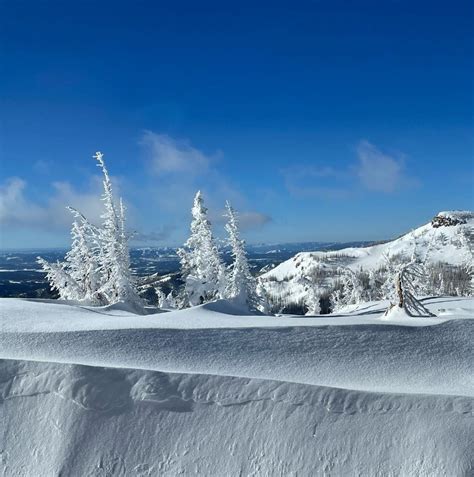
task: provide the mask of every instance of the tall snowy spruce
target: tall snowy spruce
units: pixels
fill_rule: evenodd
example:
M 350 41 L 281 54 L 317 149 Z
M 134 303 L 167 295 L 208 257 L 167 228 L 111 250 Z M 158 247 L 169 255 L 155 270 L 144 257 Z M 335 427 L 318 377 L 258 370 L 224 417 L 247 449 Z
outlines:
M 226 216 L 228 221 L 225 227 L 228 234 L 228 239 L 233 259 L 233 263 L 229 266 L 226 279 L 225 294 L 225 298 L 234 300 L 239 304 L 246 307 L 252 311 L 258 308 L 258 297 L 256 291 L 257 284 L 255 279 L 251 274 L 246 252 L 245 247 L 245 241 L 240 238 L 238 219 L 237 215 L 229 202 L 226 202 Z
M 103 181 L 104 191 L 102 198 L 105 208 L 102 226 L 94 226 L 78 211 L 68 206 L 75 219 L 71 231 L 72 245 L 65 257 L 65 261 L 52 264 L 38 257 L 38 261 L 46 273 L 52 289 L 57 290 L 61 298 L 85 302 L 98 305 L 125 302 L 133 306 L 141 306 L 141 301 L 134 287 L 134 281 L 130 268 L 128 245 L 129 237 L 125 229 L 125 210 L 121 199 L 117 210 L 114 200 L 110 178 L 104 162 L 102 153 L 98 152 L 93 156 L 97 161 L 104 177 Z
M 111 180 L 104 162 L 102 152 L 97 152 L 94 157 L 98 162 L 103 174 L 103 183 L 104 191 L 102 197 L 105 210 L 102 216 L 103 222 L 100 232 L 101 252 L 99 259 L 99 268 L 102 274 L 102 283 L 98 293 L 105 296 L 108 303 L 125 302 L 132 305 L 140 306 L 141 300 L 135 290 L 135 284 L 131 271 L 128 244 L 129 238 L 125 228 L 125 209 L 121 198 L 117 209 L 114 200 Z
M 184 246 L 177 251 L 181 264 L 182 277 L 185 282 L 184 291 L 186 305 L 195 306 L 223 297 L 224 275 L 224 267 L 220 258 L 218 249 L 213 236 L 210 223 L 207 216 L 207 212 L 201 192 L 197 191 L 192 210 L 191 234 Z

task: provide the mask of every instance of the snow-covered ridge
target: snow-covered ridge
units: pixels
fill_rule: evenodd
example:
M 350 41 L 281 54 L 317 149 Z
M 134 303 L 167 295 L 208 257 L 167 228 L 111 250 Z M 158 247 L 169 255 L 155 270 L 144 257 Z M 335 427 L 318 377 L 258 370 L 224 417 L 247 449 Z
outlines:
M 348 248 L 336 251 L 326 252 L 301 252 L 261 276 L 271 294 L 290 294 L 296 300 L 305 296 L 305 290 L 300 282 L 303 277 L 310 276 L 317 269 L 325 271 L 325 279 L 321 282 L 321 286 L 329 286 L 332 282 L 331 273 L 335 272 L 341 266 L 349 268 L 355 271 L 362 268 L 367 271 L 376 269 L 382 266 L 387 257 L 393 257 L 402 255 L 409 259 L 415 252 L 429 263 L 443 262 L 452 265 L 472 264 L 474 249 L 474 213 L 470 211 L 449 211 L 439 213 L 435 218 L 448 218 L 456 221 L 455 225 L 434 225 L 430 222 L 392 241 L 368 247 L 356 248 Z
M 105 310 L 13 299 L 1 299 L 0 358 L 50 361 L 99 366 L 138 368 L 168 372 L 210 374 L 285 381 L 373 392 L 387 392 L 474 395 L 472 372 L 465 357 L 471 353 L 474 328 L 472 299 L 443 298 L 425 301 L 428 308 L 439 316 L 435 318 L 405 319 L 387 322 L 383 316 L 387 303 L 366 304 L 348 315 L 306 318 L 239 315 L 239 310 L 221 301 L 194 308 L 155 315 L 141 316 L 114 309 Z M 433 378 L 441 369 L 445 377 L 442 382 Z

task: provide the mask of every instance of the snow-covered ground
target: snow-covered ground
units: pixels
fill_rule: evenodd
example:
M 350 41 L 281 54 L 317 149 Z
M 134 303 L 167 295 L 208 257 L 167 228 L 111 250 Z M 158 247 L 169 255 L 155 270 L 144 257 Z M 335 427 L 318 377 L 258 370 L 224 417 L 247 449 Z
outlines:
M 468 476 L 474 471 L 473 375 L 474 299 L 440 297 L 423 301 L 437 318 L 383 317 L 385 303 L 370 303 L 354 307 L 345 314 L 313 317 L 246 315 L 227 302 L 217 302 L 186 310 L 138 316 L 116 307 L 92 308 L 58 303 L 8 299 L 0 299 L 0 448 L 0 469 L 5 476 L 234 475 L 295 475 Z

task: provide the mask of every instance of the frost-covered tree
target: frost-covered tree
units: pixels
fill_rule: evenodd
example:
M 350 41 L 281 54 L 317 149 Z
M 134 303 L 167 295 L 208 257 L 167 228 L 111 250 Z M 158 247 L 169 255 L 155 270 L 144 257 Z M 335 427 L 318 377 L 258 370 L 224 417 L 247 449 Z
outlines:
M 469 296 L 473 296 L 474 294 L 474 264 L 473 266 L 472 263 L 466 265 L 466 270 L 468 274 L 469 277 L 470 275 L 470 280 L 469 293 L 468 291 Z
M 92 227 L 82 215 L 73 208 L 67 207 L 75 218 L 71 231 L 71 235 L 72 241 L 71 250 L 66 253 L 65 262 L 50 263 L 38 256 L 37 262 L 41 265 L 52 290 L 56 290 L 62 299 L 66 299 L 78 301 L 99 302 L 96 298 L 95 293 L 100 285 L 100 279 L 96 277 L 101 274 L 98 271 L 98 264 L 96 251 L 92 248 L 93 238 L 93 234 Z
M 177 251 L 181 265 L 182 277 L 185 283 L 184 292 L 189 305 L 194 306 L 214 300 L 223 296 L 224 278 L 224 267 L 219 256 L 219 252 L 212 233 L 211 224 L 208 219 L 207 212 L 201 192 L 197 191 L 192 209 L 191 234 L 184 246 Z
M 446 294 L 446 286 L 443 274 L 441 272 L 439 275 L 439 287 L 437 291 L 436 295 L 442 296 Z
M 176 298 L 174 296 L 172 291 L 170 291 L 167 295 L 161 288 L 157 288 L 156 287 L 155 292 L 157 296 L 157 302 L 158 308 L 163 309 L 168 309 L 177 308 Z
M 339 267 L 337 271 L 339 276 L 337 285 L 331 294 L 330 297 L 331 308 L 333 312 L 337 312 L 349 305 L 371 300 L 367 292 L 368 288 L 364 286 L 363 279 L 368 279 L 362 270 L 355 272 L 349 268 Z
M 228 220 L 225 228 L 228 234 L 228 243 L 231 249 L 231 253 L 233 261 L 228 268 L 226 278 L 225 297 L 236 301 L 240 304 L 250 309 L 258 309 L 258 298 L 256 290 L 256 281 L 250 272 L 250 268 L 245 247 L 245 241 L 240 238 L 239 224 L 237 214 L 228 201 L 226 203 L 226 216 Z
M 414 317 L 434 316 L 421 302 L 416 296 L 417 294 L 417 288 L 416 283 L 426 279 L 426 275 L 422 265 L 416 262 L 416 259 L 413 260 L 406 264 L 400 266 L 396 274 L 394 283 L 396 292 L 397 299 L 396 303 L 392 303 L 386 313 L 387 314 L 396 307 L 400 309 L 404 309 L 407 314 Z
M 318 291 L 316 284 L 306 278 L 304 287 L 305 293 L 305 305 L 307 309 L 306 315 L 317 315 L 321 313 L 320 298 L 321 300 L 320 294 Z
M 384 266 L 380 269 L 380 274 L 382 278 L 382 282 L 380 286 L 380 294 L 379 298 L 383 300 L 388 300 L 391 302 L 397 302 L 397 291 L 394 285 L 397 274 L 401 267 L 406 265 L 410 262 L 404 254 L 395 254 L 397 255 L 384 254 L 383 258 L 384 260 Z
M 103 174 L 103 183 L 104 191 L 102 197 L 105 210 L 102 216 L 103 222 L 99 227 L 93 225 L 79 212 L 74 209 L 69 208 L 75 218 L 71 231 L 72 241 L 71 249 L 66 255 L 64 263 L 51 264 L 40 258 L 38 260 L 46 274 L 52 288 L 57 290 L 62 298 L 85 301 L 95 304 L 111 304 L 119 302 L 126 302 L 134 306 L 140 306 L 142 303 L 135 289 L 135 285 L 130 266 L 128 243 L 129 238 L 125 228 L 125 209 L 121 200 L 117 209 L 114 200 L 111 181 L 101 153 L 97 152 L 94 156 Z
M 68 208 L 75 218 L 72 226 L 71 233 L 72 242 L 70 251 L 68 251 L 65 257 L 65 266 L 71 276 L 78 284 L 81 290 L 81 299 L 92 304 L 105 304 L 104 298 L 100 295 L 99 290 L 101 285 L 102 279 L 100 268 L 101 247 L 100 236 L 100 230 L 89 222 L 81 213 L 69 206 Z
M 256 292 L 258 299 L 258 303 L 257 307 L 260 312 L 264 314 L 269 314 L 271 306 L 270 303 L 271 298 L 269 293 L 265 286 L 264 281 L 260 277 L 256 277 Z
M 105 295 L 109 304 L 124 302 L 136 306 L 142 305 L 142 301 L 135 290 L 135 281 L 130 266 L 130 260 L 128 244 L 129 236 L 126 231 L 125 216 L 125 208 L 121 198 L 118 207 L 115 206 L 110 178 L 102 158 L 102 153 L 97 153 L 95 157 L 99 163 L 104 175 L 104 192 L 102 198 L 105 208 L 100 236 L 102 245 L 102 252 L 100 258 L 100 269 L 104 278 L 98 293 Z

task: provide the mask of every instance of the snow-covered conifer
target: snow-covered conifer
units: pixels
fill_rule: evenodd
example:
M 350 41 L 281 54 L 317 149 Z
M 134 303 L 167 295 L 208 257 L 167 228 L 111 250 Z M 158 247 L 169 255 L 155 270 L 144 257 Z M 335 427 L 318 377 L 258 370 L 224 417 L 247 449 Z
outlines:
M 370 299 L 367 295 L 361 279 L 362 274 L 362 270 L 358 273 L 356 273 L 349 268 L 339 267 L 337 271 L 339 276 L 338 280 L 338 284 L 330 295 L 330 300 L 332 311 L 337 312 L 349 305 L 361 303 Z
M 93 241 L 97 238 L 97 232 L 94 228 L 85 218 L 85 217 L 73 208 L 67 207 L 76 219 L 73 223 L 71 231 L 72 244 L 71 249 L 66 254 L 64 262 L 59 262 L 52 264 L 43 259 L 38 256 L 38 262 L 46 273 L 46 277 L 50 284 L 52 290 L 57 290 L 61 298 L 78 301 L 84 301 L 93 304 L 101 304 L 100 300 L 96 293 L 100 285 L 100 273 L 98 270 L 98 253 Z
M 89 222 L 84 216 L 75 209 L 68 207 L 68 208 L 75 218 L 71 232 L 72 241 L 71 250 L 67 252 L 65 259 L 65 267 L 81 288 L 82 300 L 94 304 L 106 304 L 103 298 L 98 292 L 100 288 L 102 279 L 100 268 L 101 247 L 100 238 L 100 230 Z
M 210 223 L 207 216 L 207 212 L 201 192 L 197 191 L 192 210 L 191 234 L 183 247 L 177 251 L 180 259 L 183 280 L 185 281 L 184 290 L 189 305 L 194 306 L 222 297 L 224 281 L 224 268 L 220 258 L 218 249 L 213 236 Z
M 135 289 L 135 285 L 130 266 L 130 260 L 128 246 L 129 237 L 125 228 L 125 209 L 121 200 L 117 209 L 114 200 L 111 181 L 101 152 L 97 152 L 93 157 L 97 160 L 103 174 L 103 183 L 104 191 L 102 198 L 105 210 L 102 216 L 103 224 L 99 227 L 93 225 L 79 212 L 73 208 L 67 207 L 75 217 L 71 231 L 72 241 L 71 249 L 66 255 L 64 263 L 51 264 L 38 257 L 38 262 L 42 266 L 53 289 L 57 290 L 63 298 L 85 301 L 97 304 L 112 304 L 118 302 L 126 302 L 135 306 L 140 306 L 142 302 Z
M 257 309 L 258 305 L 258 297 L 256 291 L 256 281 L 250 272 L 250 268 L 245 247 L 245 241 L 240 238 L 239 224 L 237 214 L 228 201 L 226 204 L 226 216 L 228 221 L 225 227 L 228 234 L 228 242 L 231 249 L 231 253 L 233 261 L 228 268 L 225 291 L 226 298 L 234 300 L 250 309 Z
M 316 284 L 309 282 L 305 290 L 305 304 L 307 308 L 307 312 L 306 315 L 317 315 L 321 313 L 320 300 L 320 295 L 317 290 Z
M 103 216 L 104 222 L 101 231 L 103 250 L 101 266 L 105 279 L 101 288 L 99 291 L 107 297 L 108 303 L 124 302 L 138 307 L 142 305 L 142 301 L 138 295 L 135 288 L 135 281 L 130 266 L 130 259 L 128 245 L 129 236 L 126 231 L 125 224 L 125 208 L 121 199 L 120 200 L 117 212 L 113 200 L 113 196 L 109 196 L 110 186 L 105 182 L 110 181 L 104 164 L 104 201 L 106 210 Z
M 172 291 L 171 291 L 166 295 L 161 288 L 156 288 L 155 290 L 157 297 L 157 304 L 160 309 L 170 309 L 177 308 L 177 303 Z
M 264 314 L 269 314 L 271 306 L 270 305 L 270 294 L 265 286 L 265 282 L 258 276 L 256 279 L 256 292 L 258 300 L 257 310 Z

